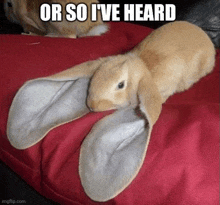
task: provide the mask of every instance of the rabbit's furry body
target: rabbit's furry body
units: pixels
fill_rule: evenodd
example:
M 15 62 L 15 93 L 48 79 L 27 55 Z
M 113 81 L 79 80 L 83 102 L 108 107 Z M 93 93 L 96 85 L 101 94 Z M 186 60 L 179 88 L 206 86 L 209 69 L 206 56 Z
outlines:
M 204 76 L 212 71 L 215 61 L 215 50 L 212 42 L 203 30 L 192 24 L 185 22 L 176 22 L 174 23 L 170 23 L 156 30 L 135 48 L 134 51 L 145 63 L 147 67 L 150 71 L 155 82 L 165 102 L 165 100 L 172 94 L 183 91 L 187 89 Z

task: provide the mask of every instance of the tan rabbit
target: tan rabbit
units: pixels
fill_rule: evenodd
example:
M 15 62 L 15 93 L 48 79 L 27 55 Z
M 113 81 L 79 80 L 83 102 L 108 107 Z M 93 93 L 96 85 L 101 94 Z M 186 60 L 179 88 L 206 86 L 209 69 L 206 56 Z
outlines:
M 190 23 L 182 21 L 170 23 L 156 30 L 135 48 L 133 52 L 139 56 L 144 61 L 152 76 L 162 96 L 164 101 L 174 93 L 183 91 L 187 89 L 204 76 L 212 71 L 215 63 L 215 49 L 211 40 L 205 32 L 200 28 Z
M 102 111 L 112 109 L 117 109 L 121 107 L 129 106 L 136 107 L 138 102 L 137 93 L 140 92 L 146 93 L 143 95 L 149 95 L 149 89 L 153 89 L 155 94 L 159 91 L 162 98 L 162 102 L 165 102 L 168 97 L 177 92 L 181 92 L 187 89 L 205 75 L 212 71 L 215 61 L 215 50 L 213 44 L 205 32 L 198 27 L 190 23 L 182 21 L 177 21 L 165 25 L 155 30 L 130 52 L 123 55 L 119 55 L 111 57 L 102 58 L 98 60 L 84 63 L 63 72 L 62 75 L 66 76 L 71 75 L 79 77 L 92 77 L 89 88 L 87 103 L 90 109 L 94 111 Z
M 141 42 L 139 45 L 130 52 L 122 56 L 118 56 L 102 65 L 95 73 L 90 84 L 88 99 L 88 106 L 96 111 L 100 111 L 117 108 L 129 104 L 137 104 L 134 100 L 136 94 L 141 87 L 145 87 L 147 96 L 147 86 L 153 87 L 155 83 L 163 99 L 163 102 L 170 96 L 176 92 L 184 91 L 213 69 L 215 60 L 215 50 L 213 44 L 205 32 L 195 25 L 185 22 L 174 22 L 163 26 L 155 31 Z M 149 82 L 148 70 L 150 72 L 153 79 L 152 86 Z
M 75 3 L 73 4 L 86 3 L 88 10 L 88 16 L 90 16 L 90 7 L 91 3 L 98 3 L 98 0 L 87 0 L 83 1 L 75 0 L 69 1 L 71 0 L 11 0 L 5 0 L 4 3 L 5 12 L 8 19 L 13 22 L 21 25 L 26 33 L 38 35 L 45 35 L 53 37 L 65 37 L 74 38 L 84 36 L 91 36 L 100 35 L 108 31 L 108 25 L 103 23 L 100 17 L 100 13 L 98 13 L 98 19 L 96 22 L 92 22 L 89 18 L 83 22 L 76 21 L 68 22 L 65 17 L 66 13 L 65 11 L 65 7 L 67 3 Z M 62 10 L 63 20 L 60 22 L 54 22 L 50 21 L 46 22 L 41 21 L 39 13 L 40 11 L 40 5 L 44 3 L 50 4 L 54 3 L 58 3 L 62 5 Z

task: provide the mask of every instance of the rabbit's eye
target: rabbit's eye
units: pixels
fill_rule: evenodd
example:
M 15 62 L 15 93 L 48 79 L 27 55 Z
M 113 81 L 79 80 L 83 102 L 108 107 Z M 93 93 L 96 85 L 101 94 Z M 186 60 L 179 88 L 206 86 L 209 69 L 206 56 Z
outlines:
M 119 89 L 125 88 L 124 87 L 124 81 L 123 81 L 119 83 L 117 87 Z
M 7 2 L 8 7 L 11 8 L 12 7 L 12 3 L 11 2 Z

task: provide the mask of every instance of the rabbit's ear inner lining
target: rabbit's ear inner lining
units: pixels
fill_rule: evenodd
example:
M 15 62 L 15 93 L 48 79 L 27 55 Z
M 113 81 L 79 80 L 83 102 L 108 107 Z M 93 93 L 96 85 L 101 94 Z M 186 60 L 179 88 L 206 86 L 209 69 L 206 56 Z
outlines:
M 84 141 L 81 148 L 79 170 L 81 181 L 85 191 L 89 197 L 95 201 L 106 201 L 113 198 L 125 189 L 137 175 L 143 163 L 145 156 L 150 136 L 151 130 L 150 124 L 145 122 L 147 121 L 142 118 L 138 117 L 136 113 L 133 109 L 128 108 L 128 109 L 119 110 L 112 114 L 104 118 L 97 123 L 93 127 L 91 131 Z
M 86 105 L 86 101 L 89 79 L 85 79 L 80 79 L 63 81 L 59 81 L 48 79 L 39 79 L 27 82 L 19 91 L 16 95 L 13 101 L 12 105 L 10 109 L 7 128 L 7 134 L 10 142 L 15 148 L 20 149 L 25 149 L 35 144 L 39 141 L 53 128 L 59 125 L 63 124 L 76 118 L 78 118 L 85 114 L 89 111 Z

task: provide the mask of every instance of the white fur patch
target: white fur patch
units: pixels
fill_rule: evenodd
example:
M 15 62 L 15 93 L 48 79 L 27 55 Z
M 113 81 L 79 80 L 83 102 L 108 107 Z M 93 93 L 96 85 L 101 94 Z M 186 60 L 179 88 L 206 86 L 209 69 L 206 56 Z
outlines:
M 95 26 L 84 36 L 98 36 L 102 34 L 107 32 L 108 30 L 108 26 L 106 24 L 102 24 L 100 25 Z

